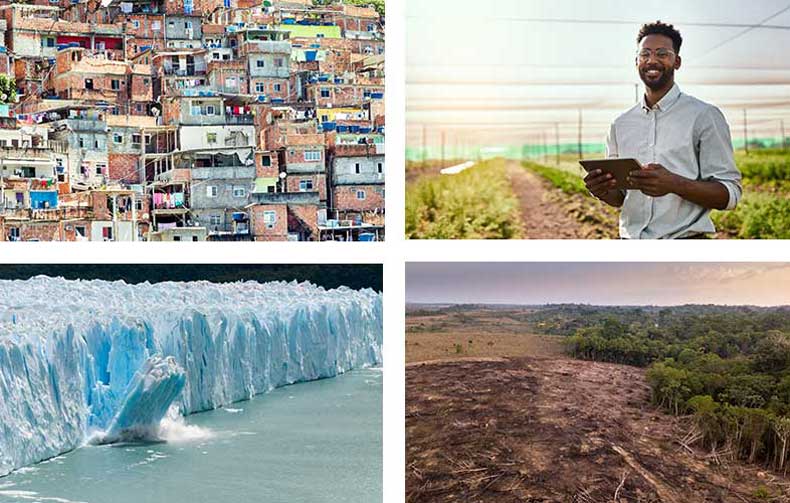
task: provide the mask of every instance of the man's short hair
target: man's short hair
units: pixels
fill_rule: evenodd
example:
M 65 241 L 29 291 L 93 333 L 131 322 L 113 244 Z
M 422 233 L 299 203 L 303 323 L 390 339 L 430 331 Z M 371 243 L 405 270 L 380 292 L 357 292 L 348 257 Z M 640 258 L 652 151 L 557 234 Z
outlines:
M 644 24 L 640 30 L 637 39 L 637 44 L 641 43 L 642 40 L 649 35 L 656 34 L 665 36 L 671 39 L 673 44 L 673 48 L 676 54 L 679 54 L 682 43 L 682 38 L 680 32 L 674 28 L 674 26 L 670 24 L 665 24 L 659 20 L 653 23 Z

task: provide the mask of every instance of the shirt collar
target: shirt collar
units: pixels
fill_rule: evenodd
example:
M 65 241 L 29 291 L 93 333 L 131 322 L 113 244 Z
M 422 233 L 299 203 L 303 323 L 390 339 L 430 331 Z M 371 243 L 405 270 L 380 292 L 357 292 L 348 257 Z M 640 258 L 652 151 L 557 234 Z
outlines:
M 667 93 L 653 108 L 662 111 L 668 111 L 676 102 L 680 96 L 681 92 L 677 83 L 675 83 L 671 89 Z M 641 101 L 642 110 L 647 113 L 650 109 L 646 102 L 645 95 L 643 94 Z

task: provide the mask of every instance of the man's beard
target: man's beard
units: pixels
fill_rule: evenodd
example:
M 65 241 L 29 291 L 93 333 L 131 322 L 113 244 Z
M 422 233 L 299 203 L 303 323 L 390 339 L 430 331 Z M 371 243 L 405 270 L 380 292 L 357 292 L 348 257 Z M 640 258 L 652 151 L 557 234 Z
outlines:
M 639 69 L 639 75 L 644 84 L 650 89 L 654 91 L 665 88 L 668 83 L 671 82 L 674 76 L 674 68 L 670 66 L 670 67 L 663 66 L 659 68 L 655 67 L 651 68 Z M 652 79 L 646 76 L 648 71 L 655 69 L 661 71 L 661 76 L 657 79 Z

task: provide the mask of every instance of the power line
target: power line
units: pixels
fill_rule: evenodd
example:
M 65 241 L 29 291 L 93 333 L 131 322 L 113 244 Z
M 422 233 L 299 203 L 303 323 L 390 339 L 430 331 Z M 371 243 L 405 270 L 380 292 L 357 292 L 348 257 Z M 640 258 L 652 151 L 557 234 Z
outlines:
M 506 21 L 512 22 L 539 23 L 583 24 L 600 25 L 635 25 L 640 26 L 644 24 L 644 20 L 621 20 L 599 19 L 557 18 L 542 18 L 493 16 L 491 17 L 468 17 L 468 19 L 476 22 L 487 21 L 495 21 L 499 22 Z M 730 28 L 744 28 L 753 29 L 757 28 L 779 30 L 790 30 L 790 26 L 782 25 L 765 25 L 764 23 L 778 16 L 782 11 L 757 24 L 741 23 L 719 23 L 694 21 L 690 22 L 672 21 L 675 26 Z M 426 20 L 425 16 L 407 16 L 407 19 L 415 19 Z M 443 19 L 454 18 L 459 18 L 463 19 L 467 16 L 448 16 Z
M 749 32 L 755 29 L 760 28 L 768 21 L 777 17 L 785 12 L 790 11 L 790 5 L 788 5 L 777 12 L 761 21 L 759 24 L 747 27 L 744 30 L 712 47 L 702 54 L 694 57 L 694 60 L 704 57 L 725 45 L 739 38 Z

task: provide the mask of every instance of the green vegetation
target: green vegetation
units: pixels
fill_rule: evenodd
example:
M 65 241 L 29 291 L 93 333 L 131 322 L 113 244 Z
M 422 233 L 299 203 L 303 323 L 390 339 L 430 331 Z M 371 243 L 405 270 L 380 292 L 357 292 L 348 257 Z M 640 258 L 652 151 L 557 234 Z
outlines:
M 16 102 L 17 96 L 16 85 L 14 79 L 4 74 L 0 74 L 0 103 L 4 104 L 8 104 Z
M 510 239 L 519 237 L 521 226 L 518 201 L 511 188 L 506 174 L 503 160 L 497 159 L 481 163 L 456 175 L 446 175 L 421 178 L 406 189 L 406 238 L 439 239 Z
M 655 404 L 676 415 L 689 414 L 694 421 L 688 442 L 697 442 L 719 454 L 769 466 L 780 471 L 786 469 L 790 447 L 790 308 L 687 306 L 675 308 L 596 308 L 580 306 L 562 306 L 540 312 L 532 321 L 540 329 L 568 334 L 566 351 L 577 358 L 649 367 L 646 376 Z
M 733 211 L 724 212 L 714 211 L 712 215 L 715 224 L 719 230 L 732 237 L 748 239 L 790 239 L 790 153 L 775 149 L 749 151 L 749 156 L 742 152 L 736 153 L 736 163 L 743 174 L 744 196 L 738 207 Z
M 529 169 L 544 178 L 567 194 L 576 194 L 589 195 L 589 191 L 586 188 L 582 178 L 575 174 L 568 171 L 550 167 L 531 162 L 522 162 L 523 166 Z

